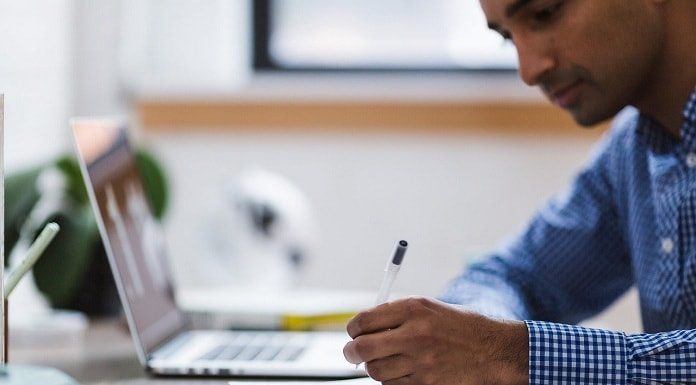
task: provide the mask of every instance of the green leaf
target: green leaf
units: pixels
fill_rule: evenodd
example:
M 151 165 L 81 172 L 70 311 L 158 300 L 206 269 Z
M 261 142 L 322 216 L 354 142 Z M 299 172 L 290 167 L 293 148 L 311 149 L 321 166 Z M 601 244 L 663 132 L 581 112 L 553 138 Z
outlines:
M 161 167 L 153 157 L 145 151 L 140 150 L 136 152 L 136 164 L 143 181 L 144 189 L 154 215 L 157 219 L 162 219 L 169 203 L 168 186 L 166 178 Z
M 85 278 L 85 273 L 91 261 L 91 253 L 98 239 L 96 226 L 89 220 L 85 220 L 83 216 L 59 214 L 49 220 L 58 223 L 62 228 L 37 262 L 33 269 L 34 278 L 38 289 L 45 295 L 53 307 L 66 307 L 72 300 L 76 292 L 81 286 Z
M 4 232 L 5 246 L 6 253 L 12 250 L 19 237 L 19 231 L 33 207 L 39 199 L 39 195 L 35 186 L 37 178 L 41 171 L 41 167 L 9 175 L 5 179 L 4 185 L 5 201 Z M 5 260 L 7 265 L 9 260 Z

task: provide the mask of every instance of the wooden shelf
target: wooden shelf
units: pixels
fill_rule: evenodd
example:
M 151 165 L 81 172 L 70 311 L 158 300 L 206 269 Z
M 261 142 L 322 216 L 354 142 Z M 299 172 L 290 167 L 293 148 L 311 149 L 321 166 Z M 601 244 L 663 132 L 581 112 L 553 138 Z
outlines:
M 435 102 L 403 101 L 318 101 L 304 100 L 295 102 L 280 100 L 257 101 L 241 100 L 148 100 L 137 103 L 137 111 L 141 126 L 150 131 L 184 131 L 299 132 L 400 133 L 406 132 L 421 133 L 455 133 L 478 132 L 511 134 L 578 135 L 588 135 L 599 136 L 608 126 L 607 122 L 593 130 L 581 129 L 567 113 L 549 104 L 536 102 L 501 102 L 439 101 Z

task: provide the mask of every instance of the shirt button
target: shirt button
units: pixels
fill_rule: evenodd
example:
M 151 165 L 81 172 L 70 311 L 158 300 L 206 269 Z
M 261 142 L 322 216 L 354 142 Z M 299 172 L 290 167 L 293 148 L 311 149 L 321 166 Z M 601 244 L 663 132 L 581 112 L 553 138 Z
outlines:
M 674 242 L 669 238 L 665 238 L 663 239 L 662 240 L 661 247 L 663 252 L 668 254 L 672 252 L 674 248 Z
M 686 163 L 689 168 L 693 168 L 696 167 L 696 153 L 689 153 L 686 157 Z

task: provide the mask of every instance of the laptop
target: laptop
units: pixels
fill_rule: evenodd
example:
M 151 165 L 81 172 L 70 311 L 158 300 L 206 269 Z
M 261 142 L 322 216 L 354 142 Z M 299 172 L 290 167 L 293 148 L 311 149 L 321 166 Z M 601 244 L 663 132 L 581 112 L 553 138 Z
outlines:
M 152 213 L 143 189 L 143 182 L 136 167 L 134 153 L 126 123 L 115 119 L 97 119 L 82 118 L 70 120 L 78 159 L 130 330 L 140 361 L 147 371 L 155 375 L 297 377 L 343 378 L 366 376 L 365 372 L 344 360 L 342 349 L 349 338 L 345 332 L 238 331 L 230 330 L 192 330 L 176 303 L 161 230 Z

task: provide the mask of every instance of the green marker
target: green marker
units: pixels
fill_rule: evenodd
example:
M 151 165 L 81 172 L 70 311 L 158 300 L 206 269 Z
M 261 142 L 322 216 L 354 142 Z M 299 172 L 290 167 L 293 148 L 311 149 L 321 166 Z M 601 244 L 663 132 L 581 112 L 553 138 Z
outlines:
M 4 299 L 8 299 L 9 296 L 23 276 L 29 271 L 39 258 L 53 239 L 60 229 L 58 224 L 51 222 L 46 225 L 39 236 L 32 244 L 27 252 L 25 257 L 17 267 L 12 271 L 10 273 L 4 285 Z

